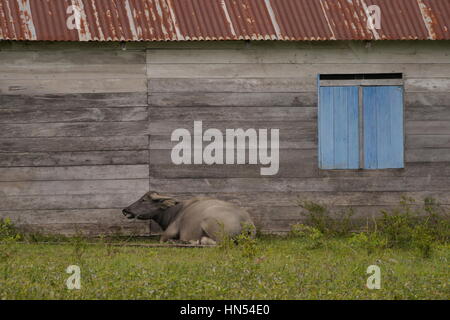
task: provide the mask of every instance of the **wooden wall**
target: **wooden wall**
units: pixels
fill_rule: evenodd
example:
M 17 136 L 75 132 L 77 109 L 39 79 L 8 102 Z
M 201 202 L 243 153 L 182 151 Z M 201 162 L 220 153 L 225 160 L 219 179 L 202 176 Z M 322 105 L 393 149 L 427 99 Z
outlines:
M 141 233 L 149 230 L 144 224 L 125 222 L 120 210 L 148 189 L 148 136 L 147 87 L 144 49 L 121 50 L 117 45 L 85 45 L 81 48 L 75 44 L 1 44 L 0 59 L 0 155 L 0 217 L 11 217 L 16 223 L 35 231 L 68 233 L 81 232 L 89 234 L 129 232 Z
M 359 42 L 276 43 L 272 42 L 207 42 L 128 44 L 125 51 L 117 44 L 0 44 L 0 155 L 0 216 L 7 216 L 39 230 L 65 232 L 79 230 L 96 234 L 103 232 L 146 233 L 145 223 L 123 221 L 119 210 L 150 188 L 186 198 L 196 195 L 210 195 L 233 201 L 249 209 L 256 222 L 263 230 L 286 231 L 291 223 L 303 219 L 295 202 L 298 198 L 319 201 L 341 207 L 354 206 L 359 217 L 370 217 L 384 207 L 397 204 L 403 194 L 419 199 L 432 195 L 444 204 L 450 205 L 450 42 L 391 41 L 366 44 Z M 369 171 L 322 171 L 318 169 L 317 150 L 317 73 L 375 73 L 402 72 L 405 76 L 405 169 Z M 175 143 L 170 142 L 171 132 L 178 128 L 192 129 L 194 120 L 202 120 L 204 129 L 263 128 L 280 128 L 280 169 L 277 176 L 260 177 L 260 165 L 204 165 L 176 166 L 171 163 L 170 152 Z

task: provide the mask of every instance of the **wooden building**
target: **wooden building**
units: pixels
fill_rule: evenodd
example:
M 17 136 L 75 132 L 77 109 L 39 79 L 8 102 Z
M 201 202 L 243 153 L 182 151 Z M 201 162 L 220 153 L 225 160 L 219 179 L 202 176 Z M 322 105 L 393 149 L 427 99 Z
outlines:
M 353 207 L 359 220 L 370 218 L 382 209 L 398 204 L 403 195 L 420 200 L 431 195 L 444 205 L 450 204 L 450 6 L 442 0 L 443 11 L 435 12 L 432 24 L 424 18 L 420 0 L 401 0 L 414 12 L 407 27 L 396 24 L 394 15 L 382 20 L 381 29 L 366 29 L 367 18 L 362 14 L 355 21 L 357 32 L 352 34 L 339 17 L 330 25 L 330 19 L 316 18 L 312 27 L 305 27 L 299 22 L 296 28 L 287 29 L 291 19 L 275 7 L 276 0 L 264 1 L 269 22 L 252 11 L 258 30 L 243 27 L 234 15 L 222 16 L 229 29 L 196 19 L 201 28 L 193 28 L 181 21 L 180 6 L 166 8 L 172 15 L 168 21 L 157 21 L 162 35 L 147 35 L 137 23 L 127 22 L 129 33 L 118 27 L 107 34 L 107 27 L 93 25 L 86 1 L 82 1 L 81 30 L 58 32 L 43 26 L 42 15 L 33 0 L 28 0 L 29 7 L 16 9 L 31 11 L 29 19 L 21 24 L 22 15 L 15 14 L 0 23 L 0 218 L 9 217 L 18 225 L 39 232 L 73 233 L 77 231 L 93 235 L 104 233 L 148 233 L 147 223 L 125 220 L 120 210 L 151 189 L 184 199 L 201 194 L 232 201 L 248 209 L 257 224 L 265 231 L 288 231 L 290 225 L 303 219 L 296 201 L 302 199 L 333 205 L 336 209 Z M 279 129 L 279 169 L 275 175 L 261 175 L 261 164 L 215 164 L 175 165 L 170 157 L 173 149 L 172 133 L 181 127 L 193 133 L 194 121 L 202 121 L 203 129 Z M 352 10 L 360 13 L 362 0 L 354 0 Z M 9 3 L 13 11 L 16 0 L 1 0 L 0 4 Z M 291 9 L 290 14 L 300 22 L 302 15 Z M 315 5 L 310 4 L 311 16 L 315 16 Z M 156 4 L 167 0 L 145 2 Z

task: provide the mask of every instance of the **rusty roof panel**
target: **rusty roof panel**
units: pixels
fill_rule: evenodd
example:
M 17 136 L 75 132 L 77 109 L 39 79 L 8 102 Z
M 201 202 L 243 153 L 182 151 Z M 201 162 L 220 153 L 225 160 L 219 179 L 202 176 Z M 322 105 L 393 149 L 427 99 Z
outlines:
M 363 0 L 355 0 L 351 1 L 341 0 L 336 1 L 330 0 L 320 0 L 323 10 L 325 16 L 334 39 L 348 40 L 352 40 L 375 39 L 376 37 L 373 31 L 367 27 L 367 15 L 365 10 L 367 6 L 366 7 Z
M 235 37 L 228 22 L 226 12 L 220 1 L 203 0 L 191 1 L 186 1 L 168 0 L 169 8 L 174 18 L 173 24 L 174 23 L 176 34 L 179 40 L 220 40 L 235 39 Z
M 369 4 L 373 4 L 378 5 L 382 8 L 383 18 L 386 22 L 384 27 L 379 33 L 380 39 L 389 39 L 396 38 L 404 40 L 429 39 L 429 35 L 418 4 L 421 0 L 414 1 L 406 0 L 387 1 L 379 0 L 365 0 Z M 422 23 L 416 23 L 416 21 L 420 21 Z
M 386 40 L 428 39 L 437 40 L 450 39 L 450 0 L 242 0 L 0 0 L 0 40 L 94 41 L 175 41 L 198 40 Z M 378 6 L 381 12 L 381 24 L 379 28 L 368 23 L 368 13 L 372 6 Z
M 271 5 L 277 22 L 279 27 L 279 35 L 285 40 L 317 40 L 334 39 L 334 33 L 328 21 L 321 1 L 300 0 L 296 1 L 288 0 L 280 0 L 278 1 L 271 1 Z
M 224 0 L 225 6 L 229 14 L 231 23 L 235 31 L 237 39 L 256 40 L 271 40 L 278 39 L 275 29 L 275 26 L 271 18 L 267 5 L 268 1 L 260 0 Z
M 150 39 L 157 41 L 177 40 L 175 33 L 174 26 L 166 0 L 126 0 L 124 3 L 124 9 L 126 12 L 126 16 L 131 35 L 127 40 L 143 40 Z
M 422 12 L 422 15 L 426 26 L 429 31 L 430 36 L 434 39 L 441 40 L 450 39 L 450 1 L 445 2 L 432 0 L 422 0 L 418 2 L 419 6 Z

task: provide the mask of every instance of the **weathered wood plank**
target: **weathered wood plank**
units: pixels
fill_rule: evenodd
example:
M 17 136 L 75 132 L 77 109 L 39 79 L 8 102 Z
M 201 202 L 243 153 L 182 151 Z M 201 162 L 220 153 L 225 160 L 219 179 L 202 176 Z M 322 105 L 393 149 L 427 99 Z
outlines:
M 50 138 L 4 138 L 0 139 L 0 152 L 20 152 L 24 153 L 29 152 L 56 152 L 79 151 L 103 151 L 148 150 L 148 136 L 112 136 L 110 137 L 72 137 Z M 168 141 L 170 142 L 170 137 L 168 137 Z
M 2 69 L 0 76 L 0 81 L 8 80 L 13 83 L 17 80 L 64 80 L 68 81 L 88 79 L 102 81 L 105 79 L 123 79 L 122 81 L 129 81 L 135 79 L 146 79 L 146 69 L 144 64 L 49 64 L 33 64 L 27 63 L 24 65 L 0 65 Z
M 0 167 L 19 167 L 42 166 L 64 166 L 95 165 L 123 165 L 148 164 L 148 150 L 141 150 L 139 151 L 96 151 L 74 152 L 43 152 L 21 153 L 0 153 Z
M 399 177 L 450 177 L 450 168 L 447 162 L 405 162 L 405 168 L 399 169 L 366 170 L 319 170 L 319 176 L 324 177 Z
M 201 179 L 218 178 L 228 179 L 229 178 L 256 178 L 261 177 L 261 168 L 271 167 L 268 165 L 227 165 L 184 165 L 180 166 L 172 165 L 155 165 L 151 164 L 149 167 L 151 178 L 197 178 Z M 274 177 L 283 178 L 281 177 L 292 178 L 318 177 L 318 170 L 316 162 L 309 161 L 308 163 L 302 165 L 294 166 L 290 162 L 287 164 L 285 163 L 289 161 L 281 161 L 279 170 Z
M 64 181 L 37 181 L 15 182 L 0 182 L 0 196 L 38 195 L 70 195 L 93 194 L 132 193 L 141 194 L 141 195 L 148 191 L 148 179 L 124 179 L 122 180 L 86 180 Z
M 0 96 L 0 108 L 23 108 L 28 107 L 32 109 L 42 108 L 47 109 L 53 108 L 58 109 L 64 109 L 68 107 L 72 108 L 107 107 L 138 107 L 147 106 L 147 92 L 131 92 L 113 93 L 79 93 L 61 94 L 9 95 L 4 94 Z
M 441 161 L 447 161 L 447 153 L 450 146 L 450 135 L 412 135 L 408 134 L 406 137 L 406 147 L 407 161 L 416 162 L 416 155 L 412 158 L 408 158 L 408 153 L 411 157 L 414 153 L 420 156 L 421 152 L 426 157 L 427 151 L 423 148 L 438 149 L 443 149 L 440 151 L 432 151 L 435 155 L 440 154 L 440 158 L 436 158 L 433 156 L 434 160 L 428 160 L 431 161 L 438 161 L 437 159 L 443 159 Z M 295 130 L 291 128 L 280 128 L 280 152 L 285 152 L 284 149 L 313 149 L 317 148 L 317 139 L 313 128 L 309 133 L 302 130 Z M 172 142 L 171 139 L 170 132 L 165 135 L 152 135 L 150 138 L 150 149 L 155 157 L 160 149 L 171 150 L 178 142 L 176 141 Z M 208 142 L 203 142 L 203 149 L 210 143 Z M 165 157 L 170 161 L 170 156 Z M 185 127 L 189 130 L 189 125 Z M 417 151 L 413 149 L 422 149 Z
M 311 76 L 303 78 L 299 76 L 296 78 L 285 78 L 281 77 L 277 78 L 247 78 L 241 79 L 231 78 L 218 79 L 212 78 L 169 78 L 149 79 L 148 89 L 150 93 L 188 92 L 312 92 L 317 90 L 317 82 L 315 77 Z M 406 79 L 405 84 L 405 88 L 406 92 L 441 92 L 445 93 L 450 91 L 450 80 L 446 78 L 432 79 Z M 368 80 L 367 84 L 371 83 Z
M 149 134 L 148 125 L 147 121 L 137 121 L 135 122 L 108 122 L 98 123 L 78 122 L 72 123 L 18 124 L 3 124 L 0 133 L 0 138 L 37 137 L 84 137 L 107 136 L 132 136 L 145 135 Z
M 433 148 L 450 148 L 450 135 L 412 135 L 410 134 L 405 136 L 405 143 L 406 149 L 412 149 Z
M 27 233 L 50 234 L 59 234 L 69 236 L 77 236 L 81 234 L 87 237 L 96 237 L 100 235 L 125 236 L 149 236 L 149 230 L 148 225 L 140 224 L 110 224 L 102 222 L 96 223 L 58 223 L 18 224 L 18 227 L 23 231 Z
M 406 121 L 405 126 L 405 130 L 407 135 L 411 134 L 416 135 L 450 135 L 450 120 L 448 121 Z
M 442 78 L 436 79 L 437 78 L 428 79 L 418 78 L 420 79 L 413 78 L 415 79 L 407 79 L 405 82 L 405 90 L 408 92 L 424 92 L 428 93 L 435 92 L 442 92 L 446 93 L 450 92 L 450 79 L 446 78 Z
M 124 122 L 131 121 L 146 121 L 148 117 L 147 107 L 140 107 L 104 108 L 89 108 L 63 109 L 65 110 L 45 109 L 39 108 L 33 109 L 26 107 L 27 108 L 4 109 L 0 109 L 0 123 L 38 123 L 61 122 L 115 122 L 120 121 Z
M 205 46 L 201 49 L 190 49 L 186 48 L 178 50 L 169 49 L 147 50 L 147 63 L 155 64 L 162 63 L 250 63 L 263 63 L 361 63 L 447 63 L 450 50 L 446 43 L 434 44 L 429 47 L 423 43 L 402 43 L 397 41 L 394 45 L 383 42 L 373 43 L 370 48 L 366 48 L 363 43 L 353 42 L 331 45 L 319 45 L 312 43 L 308 46 L 283 46 L 273 42 L 271 46 L 260 44 L 253 44 L 247 48 L 243 46 L 238 49 L 231 47 L 227 49 L 211 45 Z
M 368 191 L 450 191 L 449 177 L 379 177 L 375 179 L 370 177 L 309 178 L 302 179 L 272 178 L 261 178 L 199 179 L 161 179 L 150 177 L 150 189 L 164 192 L 181 193 L 187 190 L 194 190 L 198 193 L 209 192 L 238 192 L 245 190 L 248 192 L 289 192 L 312 191 L 338 191 L 342 192 L 359 191 L 363 190 Z
M 11 66 L 25 68 L 29 68 L 35 66 L 54 66 L 65 65 L 63 66 L 74 65 L 82 66 L 91 65 L 121 65 L 125 64 L 131 67 L 134 65 L 144 65 L 146 62 L 146 55 L 144 50 L 140 51 L 132 51 L 96 49 L 88 48 L 83 49 L 80 47 L 67 50 L 67 47 L 61 47 L 57 50 L 43 50 L 34 44 L 30 47 L 26 48 L 28 50 L 13 50 L 15 51 L 4 50 L 0 51 L 0 66 L 4 67 Z
M 418 191 L 420 192 L 370 192 L 361 191 L 349 192 L 249 192 L 225 193 L 211 191 L 210 193 L 172 193 L 173 196 L 181 200 L 187 200 L 195 196 L 216 198 L 231 202 L 243 207 L 257 208 L 264 207 L 290 207 L 298 205 L 298 201 L 311 201 L 328 206 L 355 206 L 363 204 L 369 206 L 377 205 L 382 206 L 386 206 L 399 205 L 403 197 L 415 199 L 417 205 L 423 204 L 423 199 L 432 197 L 440 203 L 446 205 L 450 205 L 450 193 L 446 192 Z
M 436 149 L 430 148 L 424 149 L 413 149 L 405 151 L 405 160 L 409 162 L 447 162 L 450 167 L 450 148 L 445 149 L 445 148 Z M 450 185 L 450 180 L 449 183 Z
M 254 107 L 250 109 L 246 107 L 186 107 L 182 108 L 176 107 L 167 107 L 165 108 L 149 108 L 150 120 L 153 121 L 230 121 L 249 121 L 253 122 L 258 121 L 309 121 L 317 119 L 317 108 L 313 107 L 305 107 L 301 108 L 293 107 Z
M 318 74 L 322 73 L 326 74 L 341 73 L 404 73 L 406 78 L 426 78 L 447 77 L 450 73 L 450 63 L 440 63 L 421 64 L 413 63 L 407 64 L 403 63 L 387 64 L 351 64 L 347 63 L 339 64 L 324 64 L 320 63 L 302 64 L 283 63 L 275 64 L 260 64 L 256 63 L 246 64 L 177 64 L 169 63 L 167 64 L 147 64 L 147 73 L 149 77 L 154 78 L 292 78 L 316 78 Z
M 433 93 L 427 92 L 406 92 L 404 97 L 407 108 L 414 107 L 426 107 L 445 106 L 449 106 L 450 97 L 450 93 L 432 92 Z
M 352 63 L 356 64 L 369 63 L 385 63 L 389 64 L 398 63 L 448 63 L 448 50 L 440 50 L 433 52 L 424 49 L 414 53 L 413 50 L 406 50 L 402 54 L 399 49 L 395 53 L 385 51 L 382 49 L 363 49 L 362 46 L 358 48 L 325 48 L 315 49 L 312 47 L 308 49 L 231 49 L 205 49 L 167 50 L 147 50 L 147 63 L 152 64 L 167 64 L 171 63 L 182 64 L 248 64 L 257 62 L 262 64 L 281 63 L 303 64 L 304 63 L 322 63 L 326 64 L 343 63 Z
M 309 92 L 317 90 L 317 79 L 313 77 L 304 78 L 298 77 L 296 78 L 268 78 L 232 79 L 202 78 L 198 79 L 192 78 L 152 78 L 148 80 L 148 85 L 149 93 L 191 92 L 251 92 L 255 93 L 274 92 L 289 92 L 293 93 L 304 92 Z
M 439 159 L 435 157 L 432 162 L 407 162 L 404 169 L 364 170 L 319 170 L 317 156 L 315 150 L 280 150 L 280 157 L 279 170 L 277 174 L 272 177 L 277 178 L 316 178 L 321 177 L 325 178 L 332 177 L 371 177 L 375 179 L 379 177 L 450 177 L 450 162 L 438 162 Z M 261 177 L 260 168 L 268 166 L 258 165 L 192 165 L 172 165 L 169 152 L 165 154 L 155 154 L 155 150 L 151 150 L 149 170 L 152 178 L 195 178 L 203 179 L 216 178 L 256 178 Z
M 11 95 L 16 94 L 20 95 L 29 94 L 61 94 L 68 93 L 72 94 L 83 93 L 107 93 L 142 92 L 147 91 L 147 81 L 144 79 L 123 79 L 119 78 L 107 79 L 87 79 L 76 79 L 68 81 L 63 81 L 60 79 L 30 79 L 10 80 L 0 79 L 0 94 L 4 94 Z
M 316 132 L 310 134 L 306 134 L 302 132 L 297 132 L 281 130 L 280 132 L 279 149 L 317 149 L 317 137 Z M 178 142 L 171 142 L 171 134 L 167 134 L 163 135 L 151 135 L 149 138 L 149 149 L 172 149 Z M 211 142 L 203 142 L 203 147 L 205 147 Z M 0 140 L 0 147 L 1 145 L 1 138 Z
M 205 106 L 216 107 L 214 106 L 235 107 L 317 107 L 317 92 L 303 93 L 298 93 L 157 93 L 149 95 L 148 100 L 149 106 L 156 107 L 184 107 Z
M 33 233 L 55 235 L 55 234 L 69 236 L 78 236 L 81 234 L 87 237 L 98 237 L 99 235 L 116 236 L 149 236 L 149 230 L 148 225 L 131 225 L 96 223 L 55 223 L 49 224 L 45 223 L 35 224 L 27 224 L 25 223 L 17 225 L 22 232 L 33 234 Z
M 211 165 L 173 165 L 171 158 L 171 150 L 150 150 L 150 176 L 154 178 L 222 178 L 226 179 L 240 177 L 254 178 L 261 177 L 261 168 L 269 167 L 272 165 L 248 164 L 248 155 L 246 158 L 246 164 L 239 165 L 235 164 Z M 296 177 L 318 177 L 317 154 L 317 150 L 297 150 L 281 149 L 279 152 L 279 172 L 274 176 L 291 178 Z
M 276 223 L 278 221 L 289 221 L 290 224 L 303 223 L 307 221 L 307 216 L 302 213 L 306 212 L 297 206 L 285 207 L 270 206 L 272 207 L 252 208 L 248 209 L 249 213 L 258 220 L 259 220 L 262 225 L 270 228 L 272 224 Z M 371 221 L 373 217 L 381 217 L 382 215 L 381 210 L 392 209 L 395 207 L 381 206 L 374 206 L 356 205 L 351 207 L 345 206 L 335 206 L 334 209 L 329 213 L 335 217 L 340 217 L 340 212 L 345 212 L 349 213 L 351 209 L 353 210 L 352 221 L 356 222 L 355 220 Z
M 448 106 L 433 106 L 421 107 L 407 106 L 405 109 L 405 120 L 430 120 L 435 121 L 446 120 L 450 120 L 450 102 Z
M 315 149 L 279 149 L 280 167 L 284 160 L 284 165 L 293 165 L 297 164 L 299 166 L 306 165 L 310 162 L 313 161 L 316 166 L 317 164 L 317 155 L 318 151 Z M 149 151 L 150 155 L 150 164 L 155 165 L 171 165 L 171 157 L 172 149 L 152 149 Z M 235 155 L 237 152 L 246 151 L 246 164 L 250 163 L 249 162 L 248 157 L 248 153 L 250 152 L 258 154 L 258 149 L 254 148 L 249 148 L 236 150 L 236 148 L 234 149 Z M 178 167 L 190 166 L 192 171 L 195 169 L 196 165 L 181 165 Z M 236 166 L 236 164 L 230 164 L 224 166 Z M 194 148 L 192 151 L 192 158 L 194 153 Z M 226 155 L 226 151 L 224 149 L 224 156 Z M 175 168 L 179 166 L 174 166 Z
M 0 168 L 0 181 L 35 181 L 58 180 L 99 180 L 104 179 L 108 180 L 119 179 L 133 179 L 148 178 L 149 170 L 147 165 L 110 165 L 100 166 L 81 166 L 59 167 L 24 167 Z
M 124 217 L 119 208 L 94 209 L 74 209 L 40 210 L 15 210 L 12 218 L 19 224 L 39 224 L 44 223 L 53 224 L 78 223 L 82 224 L 93 223 L 104 223 L 110 225 L 115 224 L 119 225 L 121 224 L 125 225 L 138 224 L 142 224 L 142 221 L 133 220 L 129 220 Z M 9 213 L 0 211 L 0 216 L 7 216 Z
M 97 194 L 66 195 L 44 195 L 12 196 L 0 197 L 0 210 L 6 211 L 27 210 L 52 210 L 75 209 L 109 209 L 111 208 L 120 209 L 124 208 L 138 199 L 141 195 L 137 193 L 125 193 L 103 194 Z
M 291 225 L 297 223 L 303 223 L 308 220 L 305 215 L 298 208 L 294 207 L 290 208 L 286 207 L 265 207 L 259 211 L 253 210 L 249 210 L 251 215 L 257 220 L 257 224 L 260 228 L 273 230 L 274 226 L 283 226 L 283 231 L 289 231 Z M 352 206 L 353 212 L 352 219 L 353 227 L 357 229 L 366 227 L 368 223 L 372 223 L 374 218 L 383 216 L 381 210 L 393 210 L 395 206 L 390 207 L 382 206 Z M 333 212 L 338 219 L 340 216 L 339 211 L 349 211 L 349 207 L 336 207 L 336 211 Z
M 280 140 L 283 140 L 283 138 L 293 134 L 297 136 L 304 135 L 314 135 L 317 131 L 317 124 L 313 121 L 271 121 L 271 119 L 267 119 L 264 121 L 254 121 L 234 120 L 223 121 L 203 121 L 202 125 L 204 132 L 209 128 L 214 128 L 220 130 L 224 135 L 227 129 L 238 129 L 240 128 L 244 130 L 251 129 L 259 130 L 260 129 L 268 129 L 268 134 L 270 137 L 270 129 L 279 129 L 280 133 Z M 192 136 L 194 133 L 194 121 L 172 121 L 168 120 L 162 121 L 151 121 L 150 124 L 148 133 L 152 135 L 164 135 L 171 134 L 175 129 L 182 128 L 189 130 Z

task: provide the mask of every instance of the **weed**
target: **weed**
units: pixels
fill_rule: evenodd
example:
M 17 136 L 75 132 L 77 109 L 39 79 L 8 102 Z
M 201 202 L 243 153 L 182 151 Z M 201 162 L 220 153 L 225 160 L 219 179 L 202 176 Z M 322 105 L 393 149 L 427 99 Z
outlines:
M 420 225 L 415 226 L 412 232 L 412 246 L 418 249 L 421 254 L 424 258 L 430 258 L 432 254 L 434 247 L 434 240 L 432 235 L 429 229 L 424 225 L 420 224 Z
M 380 211 L 381 217 L 374 220 L 372 225 L 368 225 L 362 233 L 354 234 L 350 237 L 350 243 L 354 246 L 366 248 L 369 254 L 384 248 L 413 248 L 419 251 L 423 257 L 430 257 L 436 243 L 448 243 L 450 236 L 450 226 L 449 211 L 444 208 L 434 198 L 425 198 L 422 206 L 418 205 L 414 199 L 406 197 L 402 197 L 398 206 L 394 208 Z M 289 235 L 309 239 L 310 243 L 313 233 L 310 228 L 314 228 L 326 236 L 344 236 L 351 235 L 351 231 L 355 228 L 351 220 L 354 213 L 352 209 L 338 211 L 334 211 L 329 207 L 309 201 L 303 201 L 298 204 L 306 211 L 307 221 L 310 227 L 303 225 L 294 225 Z
M 229 252 L 235 245 L 234 239 L 225 231 L 224 223 L 218 222 L 219 224 L 219 229 L 220 229 L 217 235 L 216 235 L 218 246 L 219 249 L 226 252 Z
M 433 250 L 433 242 L 448 243 L 450 228 L 448 212 L 432 198 L 425 198 L 422 206 L 417 206 L 415 200 L 410 198 L 405 197 L 401 199 L 400 206 L 391 210 L 382 210 L 382 217 L 378 224 L 378 230 L 382 235 L 386 237 L 387 247 L 394 248 L 409 248 L 414 247 L 419 250 L 424 257 L 429 257 Z
M 299 206 L 304 210 L 302 213 L 306 218 L 307 223 L 320 231 L 323 235 L 332 236 L 348 236 L 354 227 L 352 218 L 354 214 L 353 208 L 348 208 L 340 210 L 334 211 L 326 205 L 320 204 L 305 200 L 305 201 L 298 201 Z
M 237 247 L 241 252 L 243 257 L 249 258 L 253 258 L 256 254 L 257 240 L 256 235 L 256 230 L 254 226 L 249 224 L 243 224 L 242 228 L 241 233 L 233 237 L 230 236 L 229 233 L 225 232 L 223 224 L 220 224 L 220 228 L 221 230 L 218 237 L 218 248 L 221 250 L 229 253 L 233 249 Z
M 76 260 L 79 264 L 81 262 L 87 248 L 88 244 L 87 240 L 82 233 L 78 232 L 77 231 L 76 235 L 71 238 L 70 239 L 69 243 L 70 242 L 73 248 L 73 255 Z
M 21 240 L 22 236 L 18 231 L 9 218 L 0 219 L 0 262 L 5 262 L 13 256 L 17 249 L 15 245 L 17 242 Z
M 291 226 L 291 229 L 288 235 L 291 238 L 298 238 L 303 240 L 306 244 L 306 248 L 311 249 L 316 249 L 322 247 L 324 243 L 324 236 L 322 232 L 318 229 L 314 227 L 302 224 L 295 224 Z
M 21 240 L 22 236 L 19 232 L 18 230 L 13 224 L 9 218 L 4 218 L 6 219 L 0 219 L 0 242 L 15 242 Z
M 247 258 L 254 258 L 257 253 L 257 241 L 255 235 L 256 231 L 254 226 L 250 224 L 244 224 L 241 232 L 237 237 L 236 235 L 235 240 L 241 250 L 243 256 Z
M 382 236 L 377 232 L 362 232 L 358 233 L 354 233 L 350 238 L 349 241 L 351 245 L 357 247 L 366 249 L 369 255 L 379 251 L 387 248 L 387 243 L 386 238 Z
M 31 233 L 24 233 L 23 238 L 26 242 L 31 243 L 37 243 L 50 242 L 57 243 L 68 242 L 69 240 L 67 236 L 55 234 L 43 234 L 38 232 L 35 232 Z

